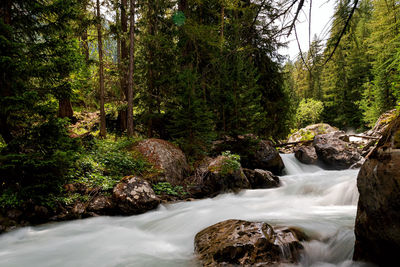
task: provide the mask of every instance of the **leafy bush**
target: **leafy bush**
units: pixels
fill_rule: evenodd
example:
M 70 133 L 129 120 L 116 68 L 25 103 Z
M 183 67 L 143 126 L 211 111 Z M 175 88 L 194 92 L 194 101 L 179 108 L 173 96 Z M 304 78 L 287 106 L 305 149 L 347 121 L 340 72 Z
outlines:
M 182 186 L 173 186 L 168 182 L 160 182 L 154 185 L 153 184 L 153 189 L 156 194 L 158 195 L 165 194 L 175 196 L 183 196 L 187 194 L 187 192 L 185 192 Z
M 225 158 L 221 166 L 221 174 L 231 174 L 237 170 L 240 169 L 241 166 L 240 161 L 240 156 L 236 154 L 231 154 L 231 152 L 229 151 L 224 151 L 226 152 L 222 152 L 222 156 L 226 157 Z
M 297 109 L 296 116 L 296 123 L 297 128 L 301 128 L 311 124 L 315 124 L 321 120 L 321 116 L 323 112 L 324 108 L 323 103 L 320 101 L 310 98 L 308 99 L 302 99 Z
M 104 190 L 112 189 L 116 183 L 118 183 L 123 176 L 137 174 L 141 174 L 152 169 L 152 165 L 138 154 L 127 149 L 137 140 L 124 138 L 114 141 L 109 139 L 103 140 L 95 140 L 94 145 L 87 151 L 81 154 L 80 158 L 75 162 L 74 167 L 70 169 L 69 178 L 70 182 L 76 182 L 83 183 L 90 187 L 99 186 Z

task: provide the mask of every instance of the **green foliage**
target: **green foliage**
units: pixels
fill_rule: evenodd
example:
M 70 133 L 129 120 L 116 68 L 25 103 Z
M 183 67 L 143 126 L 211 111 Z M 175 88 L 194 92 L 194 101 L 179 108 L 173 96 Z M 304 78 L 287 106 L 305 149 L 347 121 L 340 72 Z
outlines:
M 137 153 L 128 150 L 138 140 L 125 138 L 122 138 L 116 141 L 108 139 L 102 140 L 96 140 L 91 148 L 87 151 L 81 154 L 79 159 L 75 162 L 74 167 L 69 170 L 69 182 L 75 182 L 82 183 L 90 187 L 100 186 L 105 191 L 113 188 L 116 183 L 118 183 L 123 176 L 132 175 L 140 175 L 151 170 L 152 166 L 141 156 Z
M 154 191 L 157 195 L 165 194 L 173 196 L 181 197 L 186 195 L 187 193 L 183 188 L 182 186 L 173 186 L 168 182 L 157 182 L 159 183 L 155 184 L 152 186 Z
M 225 157 L 223 163 L 222 161 L 221 170 L 221 174 L 225 175 L 227 174 L 231 174 L 240 169 L 241 166 L 240 161 L 240 156 L 236 154 L 231 154 L 231 152 L 229 151 L 224 151 L 226 152 L 222 152 L 222 156 L 224 156 Z
M 320 101 L 311 98 L 309 99 L 302 99 L 298 107 L 296 114 L 296 123 L 298 128 L 304 127 L 311 124 L 316 124 L 314 123 L 320 122 L 322 113 L 324 109 L 323 103 Z
M 18 193 L 10 189 L 5 189 L 0 195 L 0 208 L 15 208 L 21 205 L 21 201 L 18 195 Z

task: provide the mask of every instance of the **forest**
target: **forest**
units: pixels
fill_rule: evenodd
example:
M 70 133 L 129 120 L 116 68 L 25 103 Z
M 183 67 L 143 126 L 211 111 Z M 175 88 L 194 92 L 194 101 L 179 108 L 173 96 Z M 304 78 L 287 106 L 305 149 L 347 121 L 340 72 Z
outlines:
M 370 129 L 384 112 L 400 108 L 400 2 L 393 0 L 330 0 L 336 5 L 327 36 L 309 36 L 309 48 L 292 60 L 280 53 L 287 44 L 285 37 L 295 33 L 298 13 L 307 13 L 313 2 L 301 0 L 60 0 L 2 0 L 0 9 L 0 214 L 16 209 L 43 207 L 47 213 L 55 214 L 63 207 L 79 202 L 88 202 L 94 194 L 108 196 L 124 175 L 139 175 L 152 182 L 154 193 L 183 199 L 185 194 L 191 194 L 185 185 L 151 179 L 160 174 L 155 165 L 130 147 L 150 138 L 162 139 L 183 151 L 188 163 L 187 173 L 193 173 L 205 158 L 216 155 L 214 149 L 219 140 L 255 136 L 274 145 L 285 143 L 291 134 L 311 124 L 322 123 L 356 134 Z M 244 164 L 246 157 L 222 148 L 218 153 L 227 158 L 228 173 Z M 76 189 L 76 184 L 84 185 L 85 190 Z M 73 191 L 67 185 L 75 185 Z

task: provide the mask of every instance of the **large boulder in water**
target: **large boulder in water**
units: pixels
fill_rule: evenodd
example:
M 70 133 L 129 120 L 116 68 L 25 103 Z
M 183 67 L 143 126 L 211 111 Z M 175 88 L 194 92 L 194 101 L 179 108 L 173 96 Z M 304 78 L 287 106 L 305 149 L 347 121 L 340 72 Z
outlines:
M 156 178 L 160 181 L 166 181 L 172 184 L 176 185 L 183 184 L 183 182 L 189 172 L 189 166 L 187 162 L 186 158 L 183 152 L 177 147 L 171 143 L 164 140 L 151 138 L 141 141 L 133 148 L 138 151 L 162 173 Z
M 273 174 L 269 171 L 258 169 L 253 170 L 249 169 L 243 169 L 243 171 L 247 178 L 250 183 L 252 189 L 269 188 L 271 188 L 278 187 L 280 183 L 279 177 Z
M 113 200 L 117 209 L 124 214 L 128 215 L 137 214 L 143 213 L 149 210 L 156 208 L 160 202 L 160 200 L 155 194 L 152 188 L 148 182 L 141 178 L 136 176 L 125 176 L 113 189 Z
M 261 169 L 270 171 L 277 175 L 281 175 L 284 168 L 284 164 L 280 156 L 278 151 L 274 147 L 272 142 L 267 140 L 262 140 L 253 135 L 241 135 L 234 138 L 230 137 L 226 137 L 222 140 L 215 141 L 213 146 L 212 153 L 215 156 L 220 155 L 222 152 L 227 151 L 240 155 L 241 159 L 241 164 L 244 168 L 253 169 Z
M 357 184 L 360 195 L 358 205 L 355 228 L 356 242 L 355 241 L 354 260 L 365 261 L 372 262 L 380 266 L 393 266 L 398 260 L 397 254 L 400 250 L 400 146 L 400 117 L 397 117 L 380 140 L 377 146 L 366 160 L 359 173 L 357 180 Z
M 302 146 L 295 148 L 294 153 L 295 151 L 295 157 L 301 162 L 305 164 L 314 164 L 317 162 L 318 158 L 315 148 L 312 146 Z
M 220 193 L 227 192 L 237 192 L 242 189 L 249 189 L 251 186 L 240 165 L 239 166 L 235 166 L 230 163 L 230 159 L 226 156 L 220 156 L 214 159 L 210 158 L 206 158 L 198 167 L 195 172 L 195 176 L 191 177 L 190 183 L 193 185 L 189 188 L 190 193 L 196 198 L 214 196 Z
M 336 169 L 347 169 L 362 158 L 358 150 L 352 146 L 349 142 L 346 142 L 340 139 L 344 134 L 344 132 L 334 132 L 327 134 L 319 135 L 315 136 L 313 143 L 314 146 L 319 159 L 329 167 Z
M 313 137 L 317 135 L 325 134 L 334 132 L 338 131 L 338 129 L 329 125 L 329 124 L 324 123 L 321 123 L 317 124 L 313 124 L 299 130 L 291 135 L 288 139 L 288 143 L 301 141 L 306 140 L 312 140 Z
M 195 252 L 203 266 L 269 266 L 276 265 L 280 263 L 294 263 L 298 262 L 300 251 L 303 247 L 299 241 L 306 239 L 305 235 L 297 230 L 287 228 L 275 229 L 271 226 L 263 222 L 251 222 L 240 220 L 227 220 L 208 227 L 195 235 Z

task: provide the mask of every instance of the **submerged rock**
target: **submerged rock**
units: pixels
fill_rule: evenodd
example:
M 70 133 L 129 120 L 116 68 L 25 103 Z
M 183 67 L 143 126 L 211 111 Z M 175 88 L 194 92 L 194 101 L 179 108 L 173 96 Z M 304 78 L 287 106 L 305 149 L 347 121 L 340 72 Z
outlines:
M 296 263 L 299 259 L 300 252 L 303 247 L 300 242 L 306 238 L 305 234 L 298 230 L 287 228 L 274 228 L 266 223 L 262 222 L 251 222 L 240 220 L 227 220 L 208 227 L 195 235 L 195 253 L 204 266 L 218 266 L 243 265 L 248 266 L 252 265 L 259 266 L 269 266 L 281 263 Z
M 209 158 L 204 160 L 204 162 L 196 169 L 196 173 L 194 177 L 192 177 L 192 184 L 191 191 L 197 191 L 195 192 L 191 192 L 193 196 L 198 197 L 214 196 L 220 193 L 227 192 L 236 192 L 242 189 L 249 189 L 251 186 L 241 167 L 237 168 L 229 165 L 228 157 L 224 156 L 220 156 L 214 159 Z
M 243 169 L 243 171 L 247 178 L 250 183 L 252 189 L 267 188 L 271 188 L 278 187 L 280 183 L 279 177 L 271 173 L 271 172 L 259 169 L 252 170 L 250 169 Z
M 141 178 L 136 176 L 126 176 L 114 187 L 113 192 L 113 200 L 117 209 L 123 214 L 130 215 L 143 213 L 149 210 L 156 208 L 160 202 L 160 200 L 155 194 L 152 188 L 148 182 Z
M 301 146 L 297 148 L 296 148 L 294 152 L 295 152 L 295 157 L 301 162 L 305 164 L 314 164 L 317 162 L 318 158 L 315 148 L 312 146 Z
M 319 159 L 329 167 L 337 169 L 347 169 L 362 158 L 358 150 L 351 145 L 351 144 L 340 139 L 340 137 L 344 135 L 344 132 L 334 132 L 327 134 L 319 135 L 315 136 L 313 143 L 314 147 Z
M 183 184 L 183 182 L 189 172 L 189 166 L 187 162 L 186 158 L 183 152 L 176 146 L 171 143 L 164 140 L 151 138 L 141 141 L 133 148 L 140 152 L 149 162 L 153 163 L 155 167 L 161 171 L 161 175 L 157 179 L 160 181 L 166 181 L 174 185 Z
M 214 146 L 212 152 L 215 156 L 220 154 L 225 151 L 231 151 L 232 153 L 240 155 L 241 159 L 241 164 L 244 168 L 253 169 L 261 169 L 270 171 L 277 175 L 281 175 L 284 168 L 284 164 L 278 152 L 273 145 L 271 141 L 263 140 L 259 139 L 253 135 L 243 135 L 235 138 L 227 137 L 223 140 L 221 140 L 214 142 Z
M 400 250 L 400 146 L 400 117 L 397 117 L 388 128 L 386 132 L 379 141 L 377 146 L 366 160 L 359 173 L 357 180 L 357 186 L 360 194 L 356 219 L 355 230 L 356 239 L 354 253 L 354 260 L 365 261 L 372 262 L 380 266 L 393 266 L 398 260 L 397 254 Z

